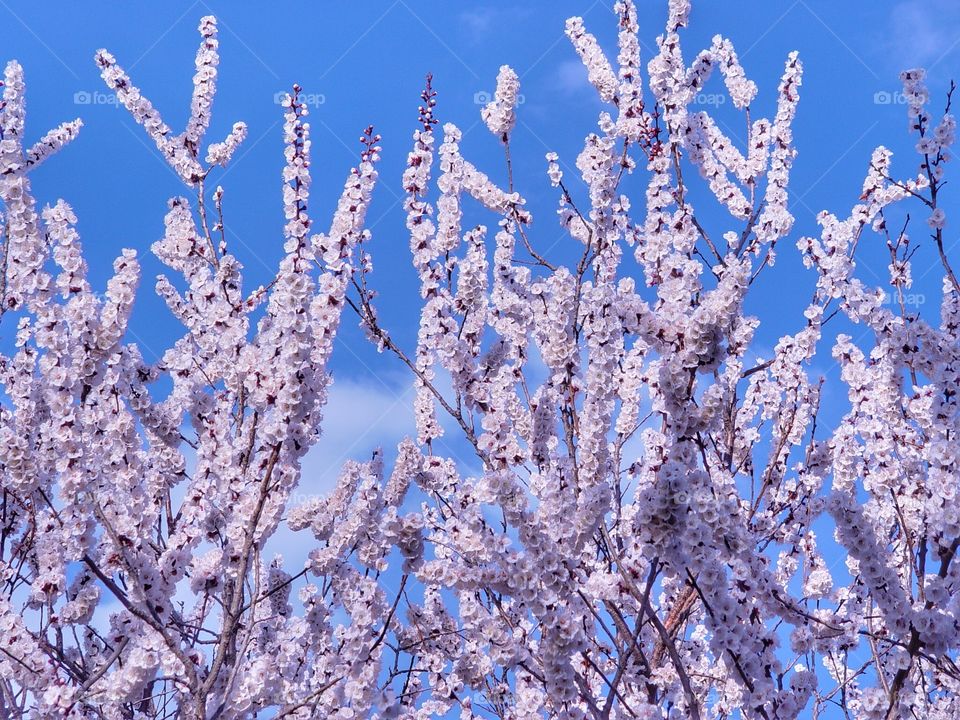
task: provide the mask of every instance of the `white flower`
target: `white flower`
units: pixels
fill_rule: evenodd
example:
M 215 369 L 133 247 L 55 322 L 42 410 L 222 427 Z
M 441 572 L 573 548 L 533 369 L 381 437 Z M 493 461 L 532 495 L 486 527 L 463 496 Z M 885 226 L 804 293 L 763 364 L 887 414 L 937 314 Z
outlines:
M 510 133 L 516 123 L 516 106 L 518 101 L 519 79 L 515 72 L 507 65 L 502 65 L 499 71 L 494 99 L 483 108 L 481 112 L 484 121 L 491 132 L 499 137 L 504 138 Z
M 945 228 L 946 222 L 946 216 L 944 210 L 941 208 L 937 208 L 933 210 L 928 218 L 927 222 L 930 227 L 937 230 Z

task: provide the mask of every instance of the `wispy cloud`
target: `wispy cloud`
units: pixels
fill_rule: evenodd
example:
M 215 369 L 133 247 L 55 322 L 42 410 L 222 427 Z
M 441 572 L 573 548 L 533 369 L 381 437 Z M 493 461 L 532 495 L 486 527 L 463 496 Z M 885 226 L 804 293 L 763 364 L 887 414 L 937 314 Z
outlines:
M 890 27 L 887 35 L 889 55 L 897 64 L 898 69 L 920 66 L 929 67 L 939 63 L 960 47 L 960 5 L 954 0 L 903 0 L 894 5 L 890 15 Z
M 518 21 L 531 15 L 530 9 L 512 8 L 506 9 L 501 7 L 487 6 L 476 6 L 460 13 L 458 18 L 461 26 L 466 33 L 470 41 L 476 43 L 489 39 L 490 34 L 506 24 L 516 25 Z
M 459 18 L 462 25 L 467 32 L 473 36 L 479 37 L 485 35 L 494 25 L 497 13 L 496 9 L 489 7 L 476 7 L 461 13 Z
M 389 475 L 397 443 L 406 436 L 415 436 L 415 422 L 412 410 L 413 384 L 363 379 L 337 378 L 331 388 L 324 411 L 323 434 L 303 459 L 301 483 L 290 496 L 288 510 L 312 499 L 328 495 L 335 487 L 344 463 L 348 460 L 368 461 L 376 448 L 383 448 L 386 457 L 385 473 Z M 282 554 L 292 567 L 300 568 L 316 544 L 309 531 L 294 532 L 283 521 L 264 548 L 264 556 L 268 558 L 277 553 Z
M 574 95 L 591 89 L 586 69 L 580 60 L 567 60 L 557 64 L 555 72 L 555 89 L 559 92 L 565 95 Z
M 349 379 L 336 379 L 330 390 L 329 399 L 324 411 L 321 437 L 304 459 L 301 491 L 322 494 L 331 490 L 345 461 L 350 459 L 367 460 L 375 448 L 382 447 L 390 455 L 398 442 L 408 435 L 415 435 L 412 384 L 387 384 Z

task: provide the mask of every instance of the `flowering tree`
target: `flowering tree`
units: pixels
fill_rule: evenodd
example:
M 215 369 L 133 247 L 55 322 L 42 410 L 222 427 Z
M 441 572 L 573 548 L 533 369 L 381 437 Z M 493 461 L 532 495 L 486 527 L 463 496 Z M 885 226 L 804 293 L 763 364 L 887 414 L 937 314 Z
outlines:
M 576 160 L 576 189 L 549 153 L 546 176 L 559 192 L 558 216 L 580 258 L 568 268 L 539 253 L 524 199 L 512 184 L 499 188 L 460 152 L 458 127 L 439 124 L 429 77 L 403 183 L 412 260 L 420 281 L 422 309 L 416 350 L 404 350 L 378 319 L 364 216 L 377 176 L 378 136 L 368 127 L 328 231 L 316 232 L 308 211 L 311 142 L 297 86 L 285 101 L 284 256 L 270 285 L 248 292 L 223 236 L 222 189 L 207 182 L 245 139 L 245 125 L 202 150 L 217 79 L 217 25 L 202 19 L 190 119 L 176 134 L 107 51 L 95 55 L 103 77 L 191 192 L 169 201 L 164 236 L 151 249 L 181 279 L 158 278 L 156 289 L 185 331 L 154 365 L 124 338 L 140 273 L 135 251 L 124 250 L 103 295 L 90 286 L 71 207 L 62 201 L 38 211 L 30 189 L 29 171 L 77 135 L 79 120 L 62 125 L 31 146 L 24 143 L 24 85 L 20 65 L 7 64 L 0 107 L 1 315 L 17 324 L 15 349 L 0 358 L 0 716 L 47 718 L 643 718 L 960 718 L 958 650 L 960 511 L 957 504 L 960 359 L 960 286 L 945 254 L 940 193 L 956 125 L 949 111 L 934 116 L 920 70 L 902 74 L 920 162 L 918 175 L 898 181 L 883 147 L 873 153 L 859 203 L 845 216 L 820 214 L 821 235 L 795 243 L 818 280 L 807 310 L 764 363 L 746 361 L 759 319 L 744 314 L 744 299 L 793 227 L 787 203 L 802 67 L 795 53 L 787 57 L 774 118 L 749 118 L 758 87 L 746 77 L 731 43 L 719 36 L 688 65 L 679 45 L 690 2 L 669 0 L 669 21 L 643 77 L 633 0 L 620 0 L 617 67 L 576 17 L 566 30 L 606 108 Z M 303 458 L 320 432 L 333 341 L 345 311 L 414 374 L 417 438 L 402 441 L 389 471 L 380 452 L 367 462 L 348 462 L 330 496 L 293 507 Z M 924 208 L 945 275 L 939 324 L 906 313 L 912 240 L 887 222 L 901 201 Z M 839 314 L 873 331 L 867 348 L 840 334 L 832 348 L 848 390 L 848 410 L 835 428 L 817 425 L 822 381 L 807 374 L 826 323 Z M 741 149 L 693 101 L 716 67 L 750 132 Z M 508 169 L 519 81 L 505 65 L 482 119 L 503 144 Z M 884 240 L 899 313 L 855 275 L 857 245 Z M 266 542 L 284 525 L 313 539 L 306 566 L 292 567 L 265 552 Z M 443 414 L 474 451 L 480 472 L 473 473 L 435 451 Z M 687 192 L 694 168 L 730 217 L 708 230 Z M 498 220 L 490 243 L 486 226 L 462 227 L 463 204 L 477 203 Z M 648 177 L 644 207 L 638 214 L 620 188 L 626 174 Z M 845 567 L 828 567 L 827 545 L 846 555 Z

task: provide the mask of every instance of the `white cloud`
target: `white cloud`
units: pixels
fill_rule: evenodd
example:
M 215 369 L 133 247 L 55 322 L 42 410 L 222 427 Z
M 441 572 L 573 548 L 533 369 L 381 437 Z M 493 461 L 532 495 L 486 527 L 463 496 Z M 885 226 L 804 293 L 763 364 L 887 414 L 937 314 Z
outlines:
M 572 95 L 591 89 L 586 69 L 580 60 L 567 60 L 559 63 L 556 67 L 555 76 L 555 89 L 560 92 L 566 95 Z
M 489 7 L 475 7 L 460 14 L 460 22 L 468 32 L 478 40 L 487 33 L 494 24 L 496 17 L 496 9 Z
M 350 459 L 367 460 L 376 448 L 383 447 L 388 458 L 404 436 L 416 436 L 413 408 L 414 389 L 411 383 L 402 384 L 375 380 L 362 381 L 346 378 L 335 378 L 324 413 L 321 437 L 303 460 L 303 472 L 299 490 L 308 493 L 325 493 L 334 487 L 343 463 Z
M 532 10 L 518 7 L 512 7 L 507 9 L 490 6 L 476 6 L 460 13 L 459 18 L 460 24 L 467 32 L 471 41 L 477 43 L 487 39 L 489 35 L 499 27 L 511 26 L 516 27 L 520 21 L 532 15 Z
M 890 29 L 887 36 L 892 58 L 900 69 L 919 66 L 929 66 L 939 62 L 948 54 L 960 45 L 960 7 L 955 0 L 903 0 L 894 6 L 890 16 Z

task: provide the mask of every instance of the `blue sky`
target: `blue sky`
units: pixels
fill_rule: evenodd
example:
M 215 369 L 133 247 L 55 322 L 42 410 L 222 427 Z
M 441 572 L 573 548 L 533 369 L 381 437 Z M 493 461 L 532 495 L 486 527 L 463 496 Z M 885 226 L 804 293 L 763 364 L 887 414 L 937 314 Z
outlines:
M 221 62 L 219 88 L 209 140 L 221 139 L 237 119 L 249 123 L 249 138 L 228 169 L 213 177 L 224 186 L 229 245 L 245 264 L 248 288 L 268 280 L 281 254 L 282 113 L 275 96 L 298 81 L 312 103 L 314 181 L 311 213 L 320 229 L 326 228 L 348 168 L 357 161 L 359 131 L 372 122 L 383 137 L 381 180 L 369 217 L 383 323 L 410 349 L 415 341 L 418 304 L 416 276 L 409 261 L 399 182 L 415 125 L 418 96 L 426 71 L 434 72 L 439 118 L 462 127 L 464 155 L 502 183 L 505 173 L 501 147 L 480 121 L 478 99 L 493 89 L 498 66 L 508 62 L 521 76 L 523 102 L 512 144 L 518 187 L 534 210 L 534 244 L 562 259 L 569 246 L 554 218 L 556 196 L 545 176 L 544 152 L 555 149 L 569 168 L 602 107 L 563 31 L 565 17 L 579 13 L 614 58 L 616 24 L 610 0 L 450 3 L 391 2 L 274 4 L 212 1 L 96 5 L 55 0 L 44 2 L 0 0 L 0 43 L 3 59 L 16 58 L 25 66 L 28 89 L 28 132 L 37 137 L 60 121 L 80 115 L 86 124 L 77 142 L 33 173 L 34 189 L 42 203 L 62 197 L 73 205 L 95 282 L 102 284 L 122 246 L 140 250 L 145 273 L 131 330 L 150 360 L 177 338 L 181 330 L 152 291 L 153 277 L 162 270 L 148 248 L 162 233 L 166 199 L 186 191 L 126 112 L 112 103 L 91 59 L 96 48 L 109 48 L 175 129 L 186 121 L 199 17 L 212 12 L 220 19 Z M 815 277 L 803 268 L 793 242 L 801 235 L 816 233 L 815 214 L 823 208 L 845 215 L 857 198 L 872 148 L 881 143 L 895 150 L 894 174 L 909 175 L 917 167 L 896 77 L 900 69 L 917 64 L 930 66 L 930 86 L 938 104 L 960 57 L 960 8 L 950 0 L 885 2 L 801 0 L 719 2 L 695 1 L 691 27 L 683 35 L 688 60 L 718 32 L 732 39 L 749 76 L 761 87 L 753 116 L 773 114 L 777 83 L 788 51 L 798 49 L 806 69 L 794 134 L 799 155 L 794 169 L 792 207 L 797 223 L 749 305 L 763 319 L 757 349 L 770 348 L 781 334 L 798 329 Z M 348 316 L 333 362 L 337 384 L 315 469 L 326 478 L 345 456 L 366 457 L 377 444 L 391 445 L 411 428 L 409 378 L 398 362 L 375 354 Z M 919 218 L 913 233 L 922 246 L 914 260 L 919 312 L 936 317 L 940 274 Z M 638 0 L 645 61 L 663 24 L 666 2 Z M 734 138 L 741 126 L 717 76 L 707 89 L 707 101 Z M 877 273 L 885 273 L 885 250 L 879 240 L 863 251 Z M 715 237 L 735 227 L 701 201 Z M 960 218 L 948 225 L 948 249 L 956 249 Z M 633 182 L 634 207 L 642 211 L 642 186 Z M 825 346 L 821 371 L 837 376 Z M 860 277 L 881 284 L 880 278 L 864 268 Z

